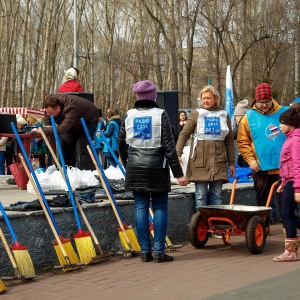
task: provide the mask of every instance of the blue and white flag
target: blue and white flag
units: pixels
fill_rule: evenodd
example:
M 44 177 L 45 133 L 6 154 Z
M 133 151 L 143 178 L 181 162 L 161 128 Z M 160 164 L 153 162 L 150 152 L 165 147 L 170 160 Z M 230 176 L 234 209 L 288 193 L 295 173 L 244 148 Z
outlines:
M 230 116 L 232 127 L 234 123 L 234 107 L 233 90 L 233 86 L 232 79 L 230 71 L 230 65 L 227 66 L 226 79 L 226 110 Z

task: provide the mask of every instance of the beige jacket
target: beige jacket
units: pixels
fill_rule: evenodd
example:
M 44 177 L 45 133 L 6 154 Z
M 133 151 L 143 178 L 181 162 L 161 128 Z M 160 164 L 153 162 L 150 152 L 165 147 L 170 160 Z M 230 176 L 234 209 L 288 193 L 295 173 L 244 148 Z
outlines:
M 234 142 L 230 118 L 227 115 L 227 123 L 229 130 L 229 132 L 224 140 L 217 141 L 213 140 L 199 140 L 194 151 L 193 157 L 191 158 L 192 149 L 195 141 L 193 137 L 190 151 L 186 175 L 187 179 L 192 182 L 203 181 L 209 181 L 222 180 L 227 183 L 228 179 L 228 165 L 234 165 Z M 191 134 L 196 134 L 197 126 L 198 112 L 197 110 L 193 110 L 180 134 L 176 146 L 177 155 L 181 156 L 184 147 Z M 214 106 L 212 110 L 221 110 L 220 106 Z

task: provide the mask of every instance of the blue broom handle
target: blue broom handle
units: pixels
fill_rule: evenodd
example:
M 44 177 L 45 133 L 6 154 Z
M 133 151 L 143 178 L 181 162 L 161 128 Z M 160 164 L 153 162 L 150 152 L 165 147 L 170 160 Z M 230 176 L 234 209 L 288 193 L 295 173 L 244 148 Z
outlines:
M 112 148 L 109 144 L 108 140 L 107 139 L 102 131 L 100 131 L 100 134 L 104 142 L 107 146 L 112 156 L 119 167 L 124 176 L 126 176 L 126 175 L 125 171 L 123 167 L 120 163 Z
M 91 138 L 87 127 L 85 122 L 83 118 L 81 118 L 81 122 L 82 124 L 86 135 L 90 146 L 97 163 L 98 166 L 100 170 L 105 183 L 107 187 L 114 204 L 116 208 L 122 223 L 126 222 L 125 221 L 123 218 L 112 191 L 110 185 L 108 181 L 101 163 L 97 154 L 93 143 Z
M 101 136 L 103 140 L 107 146 L 112 156 L 119 167 L 124 176 L 126 176 L 126 172 L 124 168 L 121 164 L 119 160 L 115 154 L 111 146 L 110 146 L 108 141 L 105 136 L 103 132 L 100 131 Z M 149 222 L 152 223 L 155 221 L 153 219 L 149 212 Z
M 54 135 L 56 143 L 62 168 L 65 176 L 65 180 L 69 191 L 69 194 L 73 209 L 75 218 L 77 224 L 78 230 L 82 229 L 77 210 L 74 197 L 70 183 L 68 176 L 62 151 L 58 135 L 55 121 L 53 116 L 51 115 L 50 117 Z
M 32 176 L 34 180 L 40 194 L 45 205 L 52 222 L 58 235 L 62 235 L 61 234 L 53 216 L 53 215 L 46 199 L 43 192 L 39 182 L 34 171 L 30 161 L 28 157 L 28 155 L 24 147 L 19 135 L 16 127 L 14 123 L 12 122 L 11 121 L 11 126 L 12 128 L 20 148 L 27 165 L 30 170 Z
M 0 204 L 0 209 L 4 218 L 5 221 L 8 227 L 12 237 L 15 243 L 17 242 L 17 238 L 11 224 L 7 215 L 3 207 L 1 201 Z

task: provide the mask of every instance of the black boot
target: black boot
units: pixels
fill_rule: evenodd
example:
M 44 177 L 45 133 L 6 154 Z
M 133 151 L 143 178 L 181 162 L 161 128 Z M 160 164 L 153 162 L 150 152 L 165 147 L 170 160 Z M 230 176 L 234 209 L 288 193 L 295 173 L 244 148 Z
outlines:
M 144 262 L 148 262 L 153 260 L 153 256 L 151 252 L 149 253 L 141 253 L 141 261 Z
M 172 256 L 170 256 L 165 253 L 158 253 L 160 254 L 155 254 L 154 257 L 154 263 L 157 263 L 170 262 L 174 260 L 174 257 Z

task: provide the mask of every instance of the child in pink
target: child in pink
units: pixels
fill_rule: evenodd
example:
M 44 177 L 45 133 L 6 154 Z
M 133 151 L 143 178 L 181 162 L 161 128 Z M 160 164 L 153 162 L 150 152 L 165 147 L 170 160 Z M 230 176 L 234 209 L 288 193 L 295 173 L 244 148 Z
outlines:
M 285 248 L 285 253 L 273 258 L 274 262 L 298 261 L 298 245 L 300 241 L 297 235 L 297 228 L 300 228 L 300 217 L 296 216 L 294 213 L 297 203 L 300 203 L 300 127 L 300 117 L 298 113 L 294 108 L 290 108 L 280 115 L 279 119 L 280 123 L 280 130 L 285 134 L 287 138 L 282 147 L 280 155 L 280 175 L 282 180 L 280 185 L 277 190 L 277 192 L 282 193 L 282 202 L 281 213 L 286 231 Z

